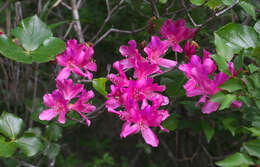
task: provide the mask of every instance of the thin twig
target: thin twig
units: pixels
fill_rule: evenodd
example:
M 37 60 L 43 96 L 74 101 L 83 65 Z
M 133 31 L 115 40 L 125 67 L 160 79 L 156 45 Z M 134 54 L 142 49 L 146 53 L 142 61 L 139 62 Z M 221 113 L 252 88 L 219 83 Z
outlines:
M 84 37 L 83 35 L 80 21 L 78 9 L 79 9 L 77 5 L 77 4 L 76 0 L 71 0 L 72 11 L 73 19 L 75 20 L 74 24 L 74 28 L 76 32 L 79 39 L 80 43 L 83 43 L 84 41 Z
M 219 16 L 223 14 L 227 11 L 231 9 L 240 2 L 238 1 L 240 0 L 236 0 L 234 3 L 225 9 L 224 9 L 221 11 L 215 14 L 217 16 Z
M 107 12 L 107 16 L 102 25 L 95 35 L 94 36 L 90 41 L 92 42 L 97 39 L 100 34 L 103 30 L 106 24 L 108 23 L 112 16 L 115 11 L 119 8 L 122 3 L 123 5 L 124 0 L 120 0 L 118 4 L 115 6 L 114 7 L 111 11 L 110 6 L 109 0 L 106 0 Z
M 158 9 L 154 0 L 151 0 L 150 4 L 152 8 L 153 12 L 156 17 L 157 18 L 161 17 L 160 16 Z
M 63 35 L 63 39 L 67 39 L 66 38 L 70 32 L 72 28 L 73 24 L 73 23 L 72 21 L 69 25 L 69 26 L 64 36 Z
M 173 71 L 177 68 L 175 65 L 175 67 L 167 69 L 161 73 L 156 73 L 156 74 L 149 76 L 152 78 L 162 75 L 169 72 Z
M 7 0 L 4 4 L 0 9 L 0 13 L 1 12 L 6 8 L 8 7 L 10 0 Z
M 106 32 L 99 38 L 94 42 L 94 45 L 98 44 L 100 42 L 105 38 L 112 32 L 115 32 L 129 34 L 133 34 L 144 30 L 147 26 L 144 26 L 144 27 L 137 29 L 129 31 L 131 30 L 122 30 L 114 28 L 111 28 Z

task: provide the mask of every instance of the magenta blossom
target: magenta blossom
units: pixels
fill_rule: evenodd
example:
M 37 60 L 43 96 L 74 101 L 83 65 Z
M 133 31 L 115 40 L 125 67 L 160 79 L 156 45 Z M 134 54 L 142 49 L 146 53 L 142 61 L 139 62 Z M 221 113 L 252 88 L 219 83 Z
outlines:
M 171 68 L 173 67 L 178 63 L 175 61 L 163 58 L 162 57 L 167 51 L 171 43 L 169 41 L 165 40 L 166 41 L 161 41 L 159 37 L 157 36 L 152 36 L 151 42 L 150 42 L 148 46 L 144 48 L 145 53 L 149 56 L 148 57 L 149 61 L 153 64 L 157 64 L 161 66 L 167 68 Z
M 172 50 L 176 52 L 183 52 L 183 50 L 179 44 L 179 42 L 193 38 L 197 29 L 190 29 L 186 27 L 186 25 L 185 20 L 181 19 L 174 22 L 170 19 L 169 19 L 165 21 L 160 30 L 160 33 L 164 39 L 167 39 L 171 44 Z
M 87 113 L 92 112 L 96 109 L 96 107 L 90 104 L 86 104 L 89 100 L 90 99 L 94 97 L 94 93 L 93 91 L 89 91 L 83 90 L 77 101 L 75 103 L 70 105 L 70 109 L 71 109 L 79 113 L 85 120 L 89 127 L 91 123 L 86 117 L 83 113 Z
M 130 108 L 127 112 L 126 122 L 124 124 L 122 128 L 122 131 L 120 135 L 123 139 L 124 138 L 131 134 L 140 132 L 141 131 L 142 136 L 147 144 L 148 144 L 154 147 L 158 147 L 159 141 L 157 137 L 154 132 L 149 128 L 152 127 L 159 127 L 164 131 L 168 132 L 168 130 L 164 128 L 160 125 L 162 121 L 166 119 L 169 115 L 167 110 L 158 110 L 158 107 L 152 106 L 151 106 L 147 103 L 143 103 L 140 111 L 138 105 L 139 104 L 135 103 L 133 105 L 132 103 Z
M 122 56 L 126 57 L 127 58 L 122 60 L 121 59 L 120 64 L 122 64 L 123 69 L 129 69 L 135 67 L 136 67 L 138 62 L 142 62 L 146 61 L 140 54 L 136 48 L 136 42 L 133 40 L 131 40 L 128 42 L 129 46 L 125 45 L 122 45 L 119 50 Z
M 87 113 L 91 112 L 95 110 L 95 106 L 86 103 L 90 98 L 94 97 L 94 93 L 91 91 L 87 92 L 83 89 L 83 85 L 81 84 L 76 84 L 74 85 L 72 79 L 67 79 L 69 80 L 57 80 L 57 82 L 56 87 L 59 88 L 52 93 L 53 94 L 48 94 L 44 95 L 44 102 L 47 107 L 50 107 L 50 109 L 45 110 L 40 114 L 39 119 L 42 120 L 46 120 L 48 121 L 52 119 L 56 116 L 59 115 L 58 121 L 64 124 L 66 120 L 65 115 L 71 110 L 73 110 L 79 113 L 86 121 L 88 125 L 90 125 L 90 121 L 81 113 Z M 78 98 L 78 99 L 74 104 L 70 103 L 74 98 Z
M 93 47 L 92 46 L 88 47 L 85 45 L 81 44 L 77 44 L 77 40 L 68 40 L 67 43 L 66 49 L 63 53 L 58 55 L 57 57 L 57 61 L 59 65 L 64 66 L 64 67 L 59 73 L 57 77 L 57 80 L 61 80 L 66 79 L 70 76 L 71 72 L 81 76 L 86 77 L 91 80 L 93 76 L 91 72 L 88 71 L 96 71 L 97 69 L 96 64 L 92 59 L 92 57 L 94 53 Z M 82 67 L 85 71 L 85 74 L 81 69 Z
M 184 72 L 187 77 L 189 78 L 188 82 L 184 85 L 184 89 L 186 90 L 186 94 L 188 97 L 199 96 L 197 95 L 202 95 L 202 96 L 199 100 L 196 105 L 197 106 L 201 103 L 205 103 L 202 108 L 202 112 L 206 114 L 209 114 L 217 110 L 220 105 L 219 103 L 213 102 L 209 100 L 210 97 L 214 95 L 221 90 L 219 86 L 226 82 L 229 78 L 229 76 L 222 72 L 221 72 L 217 74 L 213 74 L 216 70 L 216 66 L 214 62 L 210 57 L 210 53 L 204 49 L 203 52 L 203 64 L 201 61 L 200 57 L 196 55 L 193 55 L 190 60 L 188 64 L 183 64 L 179 66 L 179 69 Z M 234 70 L 233 63 L 229 63 L 229 68 L 232 74 L 232 76 L 236 76 L 236 72 Z M 237 107 L 238 109 L 243 104 L 235 100 L 232 104 L 232 107 Z M 208 75 L 213 75 L 215 79 L 210 79 Z
M 68 106 L 68 100 L 65 100 L 61 93 L 60 94 L 59 90 L 55 90 L 52 94 L 45 94 L 43 98 L 44 102 L 44 104 L 48 107 L 50 107 L 50 109 L 44 110 L 41 114 L 40 112 L 39 119 L 42 120 L 46 120 L 48 121 L 52 119 L 58 115 L 59 115 L 58 121 L 64 124 L 65 122 L 65 116 L 66 114 L 69 110 L 67 104 Z
M 186 60 L 189 60 L 193 54 L 194 55 L 195 55 L 196 49 L 197 46 L 195 42 L 192 41 L 191 43 L 188 41 L 187 40 L 184 50 L 184 54 L 186 58 Z

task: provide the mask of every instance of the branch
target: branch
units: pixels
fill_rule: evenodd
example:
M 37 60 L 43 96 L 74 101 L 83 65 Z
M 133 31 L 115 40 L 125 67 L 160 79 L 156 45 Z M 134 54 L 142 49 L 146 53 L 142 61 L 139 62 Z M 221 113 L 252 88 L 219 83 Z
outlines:
M 73 19 L 75 20 L 74 24 L 74 28 L 76 32 L 79 39 L 80 43 L 83 43 L 84 41 L 84 37 L 83 35 L 81 26 L 79 17 L 78 8 L 76 0 L 71 0 L 71 4 L 72 8 Z
M 97 39 L 100 34 L 103 30 L 105 26 L 109 21 L 111 18 L 111 17 L 113 14 L 120 6 L 124 1 L 125 0 L 120 0 L 118 4 L 115 6 L 114 7 L 111 11 L 110 7 L 109 0 L 106 0 L 107 12 L 107 16 L 104 22 L 98 31 L 95 35 L 90 41 L 92 42 Z
M 154 0 L 151 0 L 150 4 L 152 8 L 153 12 L 157 19 L 158 18 L 160 17 L 158 9 Z
M 147 26 L 145 26 L 143 27 L 138 29 L 132 30 L 122 30 L 114 28 L 111 28 L 99 38 L 94 42 L 94 45 L 98 44 L 100 42 L 105 38 L 112 32 L 115 32 L 129 34 L 133 34 L 144 30 Z
M 223 14 L 227 11 L 231 9 L 237 4 L 239 3 L 239 0 L 236 0 L 233 4 L 225 9 L 224 9 L 221 11 L 215 14 L 215 16 L 219 16 Z
M 4 5 L 0 8 L 0 12 L 4 10 L 4 9 L 8 7 L 10 0 L 7 0 Z

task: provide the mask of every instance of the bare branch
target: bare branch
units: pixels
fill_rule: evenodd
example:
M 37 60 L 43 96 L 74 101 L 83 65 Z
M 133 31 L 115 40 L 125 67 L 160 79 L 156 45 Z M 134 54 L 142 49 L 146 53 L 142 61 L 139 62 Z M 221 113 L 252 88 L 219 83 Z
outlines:
M 4 4 L 0 9 L 0 12 L 4 10 L 4 9 L 8 7 L 10 0 L 7 0 Z
M 156 17 L 157 18 L 161 17 L 160 16 L 158 9 L 154 0 L 151 0 L 150 4 L 152 8 L 153 12 Z
M 63 39 L 67 39 L 66 38 L 70 32 L 74 23 L 75 22 L 71 22 L 69 25 L 69 26 L 64 36 L 63 35 Z
M 83 35 L 81 26 L 79 16 L 78 8 L 76 0 L 71 0 L 71 4 L 72 8 L 73 19 L 75 20 L 74 24 L 74 28 L 76 32 L 79 39 L 80 43 L 83 43 L 84 41 L 84 37 Z
M 234 3 L 225 9 L 215 14 L 215 16 L 219 16 L 226 12 L 227 11 L 231 9 L 240 2 L 238 1 L 240 0 L 236 0 Z
M 112 32 L 115 32 L 129 34 L 133 34 L 144 30 L 147 26 L 144 26 L 144 27 L 134 30 L 122 30 L 114 28 L 111 28 L 99 38 L 94 42 L 94 45 L 98 44 L 100 42 L 105 38 Z
M 124 1 L 125 0 L 120 0 L 118 4 L 111 9 L 113 10 L 110 10 L 110 7 L 109 0 L 106 0 L 107 12 L 107 16 L 104 22 L 98 31 L 90 41 L 92 42 L 97 39 L 100 34 L 103 30 L 105 26 L 109 21 L 111 18 L 113 14 L 120 6 Z
M 189 19 L 195 27 L 201 27 L 202 25 L 203 24 L 199 24 L 199 25 L 195 23 L 195 22 L 191 16 L 185 4 L 184 0 L 182 0 L 182 4 L 188 17 L 189 17 Z
M 67 8 L 67 9 L 72 10 L 72 7 L 71 7 L 67 4 L 65 2 L 61 1 L 61 4 Z

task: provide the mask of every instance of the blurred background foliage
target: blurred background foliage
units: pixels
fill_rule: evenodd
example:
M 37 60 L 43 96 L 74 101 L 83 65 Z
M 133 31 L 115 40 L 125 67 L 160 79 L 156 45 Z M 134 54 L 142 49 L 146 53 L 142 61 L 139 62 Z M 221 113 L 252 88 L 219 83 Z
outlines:
M 171 115 L 163 124 L 171 133 L 159 133 L 160 144 L 158 148 L 152 148 L 144 143 L 140 134 L 130 136 L 122 140 L 119 135 L 121 130 L 122 123 L 118 118 L 102 109 L 102 111 L 91 118 L 92 124 L 88 127 L 80 121 L 79 115 L 71 115 L 74 119 L 68 120 L 64 126 L 55 121 L 47 122 L 38 120 L 39 113 L 45 109 L 42 98 L 45 93 L 53 91 L 55 87 L 55 77 L 60 69 L 55 62 L 24 64 L 7 59 L 1 56 L 0 61 L 0 111 L 16 114 L 20 118 L 12 118 L 16 121 L 22 118 L 24 126 L 17 125 L 21 128 L 16 137 L 20 139 L 25 135 L 32 134 L 43 143 L 37 154 L 28 157 L 19 145 L 19 149 L 14 148 L 14 155 L 0 158 L 0 166 L 25 166 L 32 167 L 36 166 L 79 167 L 165 167 L 173 166 L 184 167 L 198 167 L 215 166 L 215 162 L 223 159 L 227 156 L 240 150 L 242 143 L 250 137 L 248 130 L 240 127 L 249 124 L 245 118 L 258 118 L 253 114 L 259 112 L 257 108 L 244 105 L 242 111 L 252 111 L 246 115 L 240 112 L 232 112 L 236 109 L 229 109 L 224 112 L 217 112 L 210 115 L 201 114 L 201 107 L 194 107 L 198 98 L 187 98 L 182 86 L 186 81 L 184 74 L 178 71 L 174 71 L 161 76 L 157 80 L 166 85 L 167 89 L 165 93 L 169 96 L 171 103 L 166 107 Z M 74 25 L 80 21 L 84 41 L 94 45 L 95 52 L 94 57 L 98 66 L 98 71 L 94 74 L 94 78 L 107 76 L 108 70 L 108 65 L 122 58 L 119 52 L 119 46 L 126 45 L 129 40 L 137 40 L 139 50 L 146 45 L 152 35 L 158 34 L 158 30 L 165 19 L 170 18 L 174 20 L 185 19 L 188 27 L 199 27 L 197 34 L 193 40 L 201 47 L 196 54 L 201 55 L 203 47 L 215 54 L 214 32 L 226 24 L 232 22 L 253 26 L 259 17 L 260 2 L 256 0 L 241 1 L 250 5 L 235 5 L 220 16 L 215 16 L 215 14 L 233 5 L 235 0 L 107 0 L 78 0 L 78 7 L 79 21 L 73 16 L 72 4 L 76 0 L 0 0 L 0 28 L 2 32 L 11 36 L 13 41 L 20 42 L 10 33 L 11 29 L 15 28 L 22 19 L 36 15 L 52 30 L 53 36 L 65 40 L 76 38 L 80 41 L 80 35 Z M 91 102 L 97 106 L 101 106 L 106 99 L 96 91 L 96 98 Z M 170 51 L 166 56 L 172 59 L 174 54 Z M 91 84 L 86 83 L 87 90 L 92 88 Z M 185 59 L 183 55 L 179 55 L 180 62 Z M 117 31 L 106 34 L 111 28 Z M 6 138 L 2 142 L 13 140 Z M 7 155 L 0 150 L 0 155 Z M 3 114 L 0 119 L 5 119 Z M 32 153 L 30 147 L 28 153 Z M 236 157 L 244 156 L 240 154 Z

